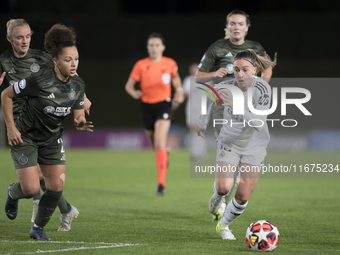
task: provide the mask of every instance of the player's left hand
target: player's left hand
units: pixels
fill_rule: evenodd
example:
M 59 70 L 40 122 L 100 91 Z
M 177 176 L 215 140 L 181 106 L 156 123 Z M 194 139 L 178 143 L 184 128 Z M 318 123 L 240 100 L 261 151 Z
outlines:
M 204 138 L 204 134 L 206 129 L 201 129 L 201 128 L 197 126 L 197 132 L 198 136 L 199 136 L 203 138 Z
M 92 103 L 86 96 L 85 94 L 84 99 L 84 101 L 85 111 L 87 115 L 90 115 L 90 108 L 92 104 Z
M 95 126 L 93 126 L 91 121 L 86 121 L 86 119 L 84 118 L 80 119 L 81 120 L 74 119 L 74 124 L 77 130 L 84 131 L 94 132 L 93 131 L 93 129 L 91 129 Z
M 229 93 L 225 91 L 221 91 L 220 94 L 221 97 L 224 102 L 222 105 L 223 106 L 228 106 L 232 108 L 233 106 L 233 98 Z

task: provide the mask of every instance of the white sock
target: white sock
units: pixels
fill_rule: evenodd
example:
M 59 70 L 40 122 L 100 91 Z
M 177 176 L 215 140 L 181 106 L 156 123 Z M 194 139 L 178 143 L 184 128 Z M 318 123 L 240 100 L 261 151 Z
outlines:
M 234 196 L 227 206 L 224 214 L 222 219 L 220 223 L 221 225 L 226 226 L 230 225 L 238 216 L 242 214 L 246 207 L 248 203 L 248 201 L 246 204 L 242 205 L 239 205 L 236 201 Z

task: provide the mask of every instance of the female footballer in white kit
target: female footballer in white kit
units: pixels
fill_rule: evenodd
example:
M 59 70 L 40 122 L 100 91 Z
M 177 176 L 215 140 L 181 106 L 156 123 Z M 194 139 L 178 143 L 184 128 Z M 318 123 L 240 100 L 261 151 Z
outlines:
M 271 61 L 269 57 L 264 57 L 258 56 L 252 49 L 238 52 L 234 59 L 234 67 L 235 79 L 221 82 L 218 87 L 236 86 L 242 91 L 244 99 L 244 115 L 239 115 L 233 114 L 233 96 L 230 90 L 226 88 L 216 89 L 218 93 L 223 101 L 224 111 L 223 119 L 229 121 L 222 128 L 217 140 L 217 147 L 215 177 L 214 192 L 209 202 L 209 209 L 212 214 L 216 213 L 221 205 L 225 195 L 229 195 L 232 190 L 234 182 L 234 173 L 238 165 L 241 173 L 241 179 L 235 195 L 227 206 L 221 221 L 217 224 L 216 231 L 221 235 L 222 239 L 236 240 L 228 227 L 245 209 L 248 203 L 249 198 L 257 183 L 261 167 L 266 155 L 266 150 L 269 140 L 269 136 L 268 127 L 266 121 L 267 116 L 263 115 L 253 114 L 254 110 L 267 110 L 270 108 L 271 96 L 271 88 L 265 80 L 255 76 L 256 73 L 275 66 L 276 61 Z M 198 127 L 198 135 L 202 136 L 206 128 L 207 119 L 205 115 L 201 115 Z M 252 107 L 248 107 L 248 93 L 252 92 Z

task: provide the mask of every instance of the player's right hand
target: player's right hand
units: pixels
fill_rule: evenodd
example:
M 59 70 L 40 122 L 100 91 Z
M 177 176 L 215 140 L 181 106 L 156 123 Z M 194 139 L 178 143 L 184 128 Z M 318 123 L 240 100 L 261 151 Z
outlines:
M 219 68 L 215 73 L 214 77 L 216 77 L 221 78 L 225 76 L 228 72 L 227 68 Z
M 201 129 L 201 128 L 197 126 L 197 132 L 198 136 L 200 136 L 204 138 L 204 133 L 206 129 Z
M 21 138 L 21 134 L 18 130 L 17 128 L 12 128 L 14 129 L 7 129 L 8 142 L 10 146 L 14 146 L 16 145 L 23 144 L 23 140 Z
M 0 78 L 0 87 L 2 85 L 4 78 L 6 74 L 6 72 L 3 72 Z

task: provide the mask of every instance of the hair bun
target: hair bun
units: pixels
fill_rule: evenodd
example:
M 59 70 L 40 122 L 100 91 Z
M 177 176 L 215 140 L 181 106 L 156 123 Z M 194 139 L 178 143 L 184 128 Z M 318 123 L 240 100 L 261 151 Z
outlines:
M 65 25 L 59 24 L 55 24 L 45 35 L 45 47 L 46 51 L 51 53 L 52 52 L 54 47 L 65 46 L 71 46 L 76 44 L 76 36 L 74 28 L 70 27 L 66 27 Z

